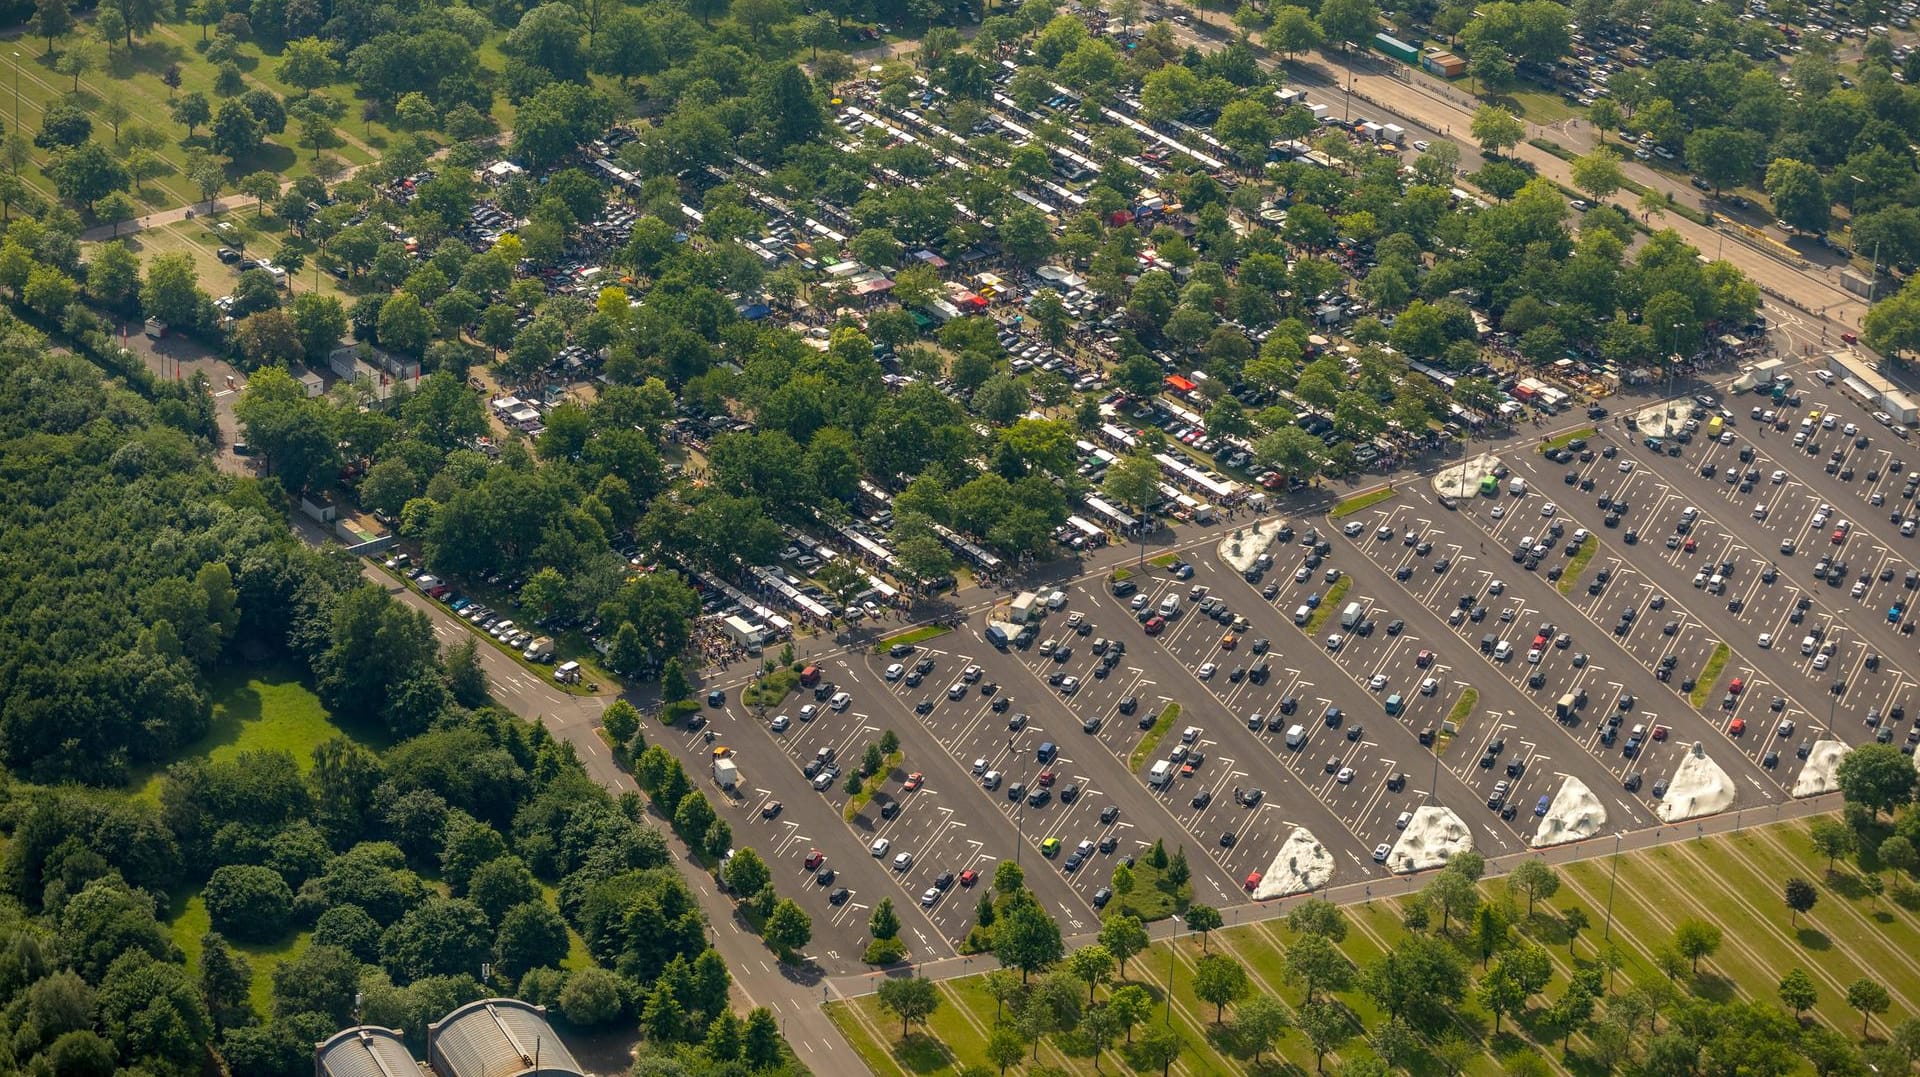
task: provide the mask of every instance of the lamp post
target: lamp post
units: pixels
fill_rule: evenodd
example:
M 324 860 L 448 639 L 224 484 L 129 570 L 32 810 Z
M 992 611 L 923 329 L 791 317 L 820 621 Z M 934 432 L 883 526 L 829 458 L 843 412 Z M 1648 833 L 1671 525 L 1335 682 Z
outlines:
M 19 87 L 19 78 L 21 58 L 21 53 L 15 49 L 12 54 L 14 69 L 13 73 L 14 95 L 13 119 L 14 129 L 18 131 L 20 102 Z
M 1619 848 L 1622 834 L 1616 830 L 1614 848 L 1611 858 L 1611 866 L 1605 916 L 1605 927 L 1603 931 L 1603 940 L 1610 941 L 1610 933 L 1615 885 L 1617 879 L 1618 859 Z

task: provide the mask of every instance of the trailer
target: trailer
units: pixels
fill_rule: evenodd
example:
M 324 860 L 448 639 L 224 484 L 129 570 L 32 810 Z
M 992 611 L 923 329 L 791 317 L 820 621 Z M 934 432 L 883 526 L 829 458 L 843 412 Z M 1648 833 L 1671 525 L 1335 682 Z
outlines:
M 1383 141 L 1389 142 L 1397 146 L 1404 145 L 1406 137 L 1406 129 L 1400 125 L 1389 123 L 1383 125 L 1381 137 Z
M 715 758 L 712 763 L 712 776 L 717 786 L 724 791 L 732 792 L 738 788 L 740 780 L 740 773 L 737 763 L 729 756 Z
M 1409 64 L 1417 64 L 1420 57 L 1418 48 L 1383 32 L 1375 34 L 1371 43 L 1374 49 Z

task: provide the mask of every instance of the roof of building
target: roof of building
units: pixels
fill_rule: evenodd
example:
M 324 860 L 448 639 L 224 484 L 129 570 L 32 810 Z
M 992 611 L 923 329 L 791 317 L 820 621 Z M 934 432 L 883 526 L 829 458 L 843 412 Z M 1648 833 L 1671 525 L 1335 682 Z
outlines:
M 473 1002 L 456 1010 L 428 1027 L 429 1059 L 443 1077 L 535 1077 L 539 1075 L 584 1075 L 573 1056 L 544 1018 L 544 1008 L 513 999 L 497 998 Z
M 400 1031 L 376 1026 L 359 1026 L 346 1029 L 315 1046 L 316 1072 L 321 1077 L 420 1077 L 420 1067 L 405 1045 Z

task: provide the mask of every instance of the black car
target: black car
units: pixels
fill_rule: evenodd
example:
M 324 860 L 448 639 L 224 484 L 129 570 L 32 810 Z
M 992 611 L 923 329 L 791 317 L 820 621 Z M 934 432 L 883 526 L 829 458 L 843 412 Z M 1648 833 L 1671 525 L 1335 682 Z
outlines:
M 1126 696 L 1121 699 L 1117 705 L 1118 713 L 1125 715 L 1131 715 L 1136 711 L 1138 703 L 1137 698 L 1133 696 Z
M 1108 804 L 1101 812 L 1099 818 L 1102 825 L 1110 825 L 1118 819 L 1120 812 L 1120 808 L 1116 805 Z
M 850 899 L 851 893 L 849 889 L 842 887 L 834 890 L 829 897 L 830 904 L 837 906 L 843 905 Z
M 1208 790 L 1203 789 L 1194 795 L 1190 802 L 1192 807 L 1196 809 L 1205 809 L 1210 803 L 1212 793 Z
M 1082 724 L 1083 732 L 1090 734 L 1095 734 L 1099 732 L 1102 724 L 1102 719 L 1097 716 L 1086 719 Z

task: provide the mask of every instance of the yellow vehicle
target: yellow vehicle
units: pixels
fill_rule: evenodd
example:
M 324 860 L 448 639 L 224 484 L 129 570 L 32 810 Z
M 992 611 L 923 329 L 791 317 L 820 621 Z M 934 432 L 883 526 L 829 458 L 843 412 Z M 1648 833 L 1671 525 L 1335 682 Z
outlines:
M 1062 845 L 1060 837 L 1051 837 L 1042 842 L 1041 851 L 1044 856 L 1050 858 L 1056 857 Z
M 1719 416 L 1715 416 L 1709 422 L 1706 429 L 1709 436 L 1717 438 L 1721 433 L 1725 425 L 1723 418 Z

